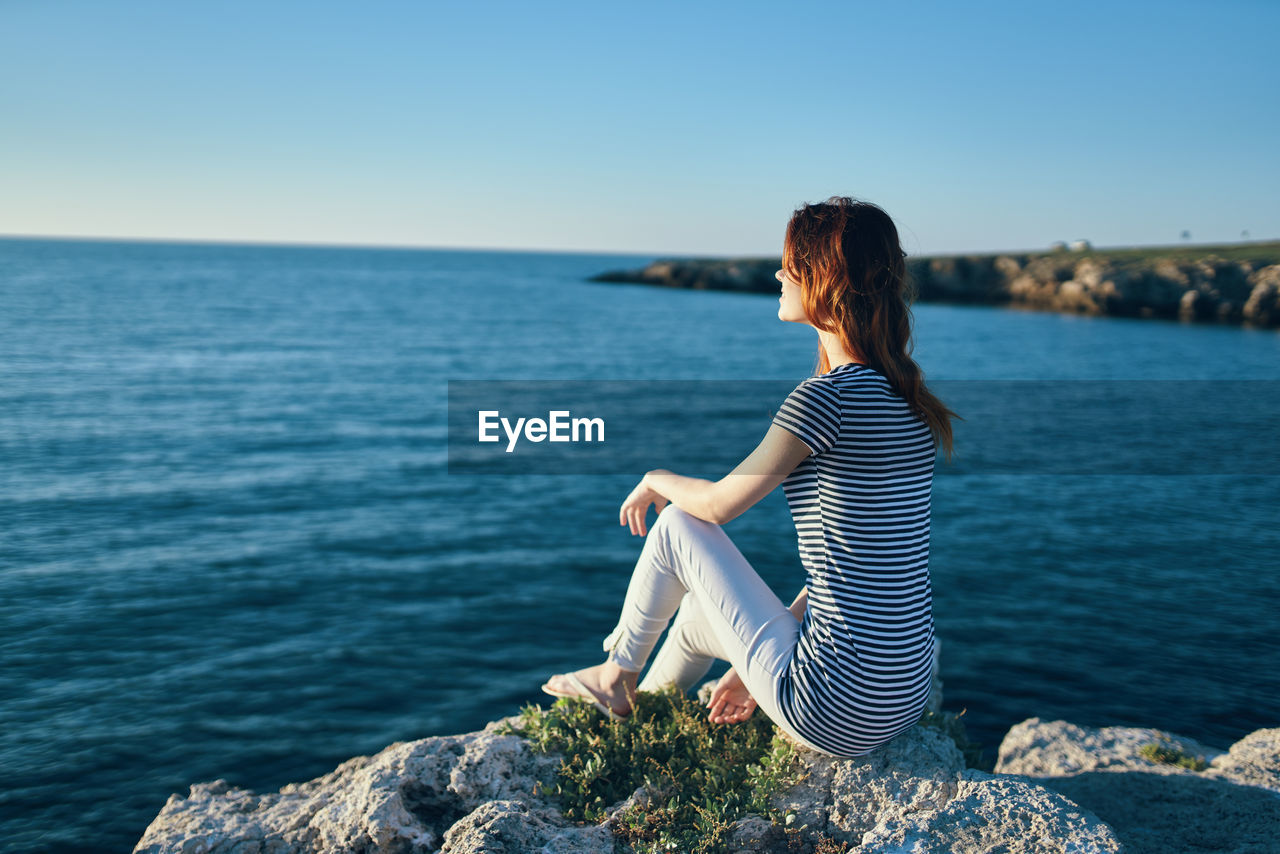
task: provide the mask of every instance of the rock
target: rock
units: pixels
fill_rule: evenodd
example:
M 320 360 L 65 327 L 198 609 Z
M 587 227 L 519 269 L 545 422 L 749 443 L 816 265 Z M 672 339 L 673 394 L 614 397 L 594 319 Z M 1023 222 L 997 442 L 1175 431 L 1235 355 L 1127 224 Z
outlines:
M 996 258 L 994 264 L 995 270 L 1004 278 L 1010 281 L 1015 278 L 1021 273 L 1022 267 L 1022 263 L 1015 257 L 1003 255 Z
M 932 667 L 930 693 L 925 709 L 925 713 L 942 714 L 943 690 L 943 682 L 940 677 L 940 657 L 941 641 L 935 637 Z
M 189 797 L 173 796 L 146 831 L 136 852 L 271 852 L 275 854 L 357 852 L 472 854 L 476 852 L 592 852 L 613 850 L 613 818 L 629 806 L 648 802 L 644 788 L 609 809 L 599 826 L 568 823 L 551 802 L 533 793 L 533 780 L 550 774 L 559 757 L 536 755 L 518 735 L 498 735 L 496 728 L 511 718 L 495 722 L 479 732 L 395 744 L 374 756 L 352 758 L 327 775 L 268 794 L 258 794 L 219 782 L 193 785 Z M 1108 829 L 1064 799 L 1032 785 L 965 770 L 960 750 L 940 729 L 918 725 L 869 755 L 844 761 L 803 749 L 799 752 L 808 774 L 804 782 L 777 796 L 774 805 L 789 816 L 788 827 L 821 833 L 866 852 L 898 850 L 965 852 L 1000 839 L 1009 851 L 1029 850 L 1038 834 L 1052 833 L 1061 850 L 1110 852 Z M 759 816 L 744 816 L 733 825 L 730 841 L 737 852 L 782 850 L 788 842 L 785 829 Z M 947 838 L 971 840 L 973 848 L 947 846 Z
M 606 818 L 598 825 L 568 823 L 551 800 L 534 792 L 536 779 L 551 779 L 560 757 L 536 754 L 520 736 L 498 734 L 498 728 L 518 717 L 492 722 L 483 731 L 393 744 L 376 755 L 347 760 L 329 774 L 264 795 L 229 786 L 225 781 L 193 785 L 187 798 L 174 795 L 147 829 L 135 852 L 259 852 L 275 854 L 357 852 L 399 854 L 506 852 L 539 852 L 573 854 L 613 850 L 616 817 L 633 805 L 646 806 L 650 796 L 644 787 L 606 810 Z M 782 851 L 794 843 L 787 831 L 807 831 L 810 841 L 825 837 L 861 851 L 974 852 L 1000 845 L 1006 850 L 1105 852 L 1116 850 L 1108 828 L 1062 796 L 1025 781 L 967 770 L 957 745 L 940 729 L 919 724 L 866 756 L 844 761 L 799 747 L 806 779 L 774 798 L 773 806 L 788 818 L 785 828 L 759 816 L 742 816 L 730 829 L 732 851 Z M 1259 740 L 1256 749 L 1238 752 L 1236 765 L 1255 775 L 1256 756 L 1268 755 L 1272 742 Z M 932 704 L 942 714 L 936 652 Z M 698 693 L 704 700 L 714 683 L 707 682 Z
M 1272 851 L 1280 830 L 1280 729 L 1260 730 L 1245 737 L 1225 753 L 1178 735 L 1153 729 L 1120 727 L 1090 729 L 1060 721 L 1046 722 L 1033 718 L 1012 728 L 1000 746 L 996 772 L 1026 774 L 1092 812 L 1112 827 L 1130 854 L 1162 854 L 1185 851 L 1246 852 Z M 1204 771 L 1155 761 L 1139 753 L 1143 744 L 1160 744 L 1209 761 Z
M 591 277 L 592 281 L 637 283 L 681 288 L 743 291 L 778 294 L 780 286 L 774 276 L 780 265 L 778 259 L 689 259 L 685 260 L 662 260 L 656 261 L 639 270 L 610 271 Z
M 1280 727 L 1254 731 L 1231 746 L 1228 752 L 1215 757 L 1202 776 L 1223 779 L 1239 784 L 1259 787 L 1280 793 Z
M 865 757 L 841 761 L 807 751 L 802 753 L 808 773 L 806 781 L 775 798 L 774 807 L 796 816 L 795 821 L 847 845 L 858 846 L 859 854 L 901 852 L 946 854 L 998 850 L 1012 852 L 1116 852 L 1121 847 L 1109 827 L 1067 799 L 1026 780 L 1003 777 L 965 769 L 963 759 L 954 742 L 936 729 L 918 726 Z
M 841 760 L 799 748 L 805 779 L 774 797 L 772 806 L 788 818 L 785 828 L 755 814 L 741 817 L 730 828 L 730 851 L 753 852 L 812 849 L 821 838 L 856 854 L 965 854 L 991 851 L 1090 854 L 1124 850 L 1132 854 L 1193 850 L 1264 851 L 1280 834 L 1280 729 L 1259 730 L 1223 752 L 1159 730 L 1115 727 L 1098 730 L 1032 718 L 1011 729 L 1001 746 L 996 774 L 969 769 L 953 740 L 933 725 L 918 725 L 866 756 Z M 581 825 L 567 821 L 550 799 L 534 792 L 536 779 L 550 779 L 560 757 L 536 754 L 521 737 L 496 732 L 515 717 L 493 722 L 482 731 L 394 744 L 375 755 L 350 759 L 326 775 L 263 795 L 218 782 L 194 784 L 186 798 L 174 794 L 146 831 L 134 851 L 263 854 L 362 852 L 366 854 L 477 854 L 481 852 L 575 854 L 613 851 L 615 819 L 626 808 L 649 803 L 644 787 L 608 809 L 602 823 Z M 1155 740 L 1207 759 L 1203 773 L 1162 764 L 1141 755 L 1141 746 Z M 787 835 L 802 828 L 808 841 Z
M 1167 259 L 1161 259 L 1156 261 L 1152 270 L 1152 278 L 1163 283 L 1169 283 L 1180 292 L 1191 285 L 1191 279 L 1183 265 L 1175 261 Z
M 480 732 L 393 744 L 373 757 L 358 757 L 341 764 L 333 772 L 305 783 L 287 785 L 275 794 L 259 794 L 229 786 L 223 781 L 192 785 L 188 797 L 172 796 L 135 847 L 135 852 L 280 852 L 438 852 L 451 828 L 489 802 L 504 802 L 507 810 L 529 809 L 549 823 L 557 813 L 548 801 L 532 794 L 532 781 L 555 767 L 556 758 L 534 754 L 520 736 L 496 734 L 495 729 L 510 718 L 493 722 Z M 490 824 L 502 833 L 501 815 L 481 815 L 470 821 L 477 829 L 465 838 L 477 838 Z M 453 850 L 471 850 L 472 842 L 458 841 Z
M 939 809 L 914 811 L 890 821 L 880 821 L 861 838 L 857 854 L 973 854 L 997 851 L 1009 854 L 1102 854 L 1124 850 L 1111 828 L 1071 800 L 1026 780 L 992 775 L 977 771 L 966 771 L 956 783 L 954 795 Z
M 920 300 L 940 300 L 965 303 L 999 301 L 1005 298 L 1007 286 L 1004 276 L 997 269 L 1013 269 L 1017 264 L 1017 260 L 1008 256 L 993 257 L 973 255 L 916 259 L 908 263 L 910 276 L 916 283 Z
M 780 850 L 785 846 L 785 832 L 783 828 L 758 815 L 750 814 L 739 819 L 732 825 L 727 847 L 736 854 L 746 854 L 746 852 L 766 852 Z
M 995 771 L 999 773 L 1039 776 L 1058 776 L 1101 769 L 1141 770 L 1164 774 L 1181 773 L 1184 769 L 1143 757 L 1139 752 L 1144 745 L 1164 741 L 1183 752 L 1209 760 L 1223 752 L 1205 746 L 1193 740 L 1171 735 L 1154 729 L 1119 727 L 1089 729 L 1063 721 L 1046 722 L 1038 718 L 1031 718 L 1015 726 L 1007 733 L 1000 746 Z
M 602 822 L 601 826 L 612 830 L 617 823 L 618 816 L 628 809 L 634 806 L 647 806 L 651 800 L 648 790 L 642 785 L 625 799 L 606 808 L 606 819 Z
M 1125 846 L 1126 854 L 1171 854 L 1206 851 L 1245 854 L 1276 851 L 1275 841 L 1280 838 L 1280 800 L 1269 791 L 1208 778 L 1191 772 L 1184 774 L 1158 774 L 1147 771 L 1111 771 L 1086 772 L 1067 777 L 1035 780 L 1044 787 L 1053 789 L 1106 822 Z
M 1179 317 L 1186 320 L 1204 318 L 1207 314 L 1204 308 L 1206 300 L 1202 299 L 1199 291 L 1195 289 L 1188 289 L 1181 297 L 1179 305 Z
M 1248 324 L 1264 327 L 1280 326 L 1280 265 L 1273 265 L 1262 268 L 1248 277 L 1248 283 L 1251 289 L 1242 309 L 1242 316 Z
M 918 726 L 906 736 L 895 739 L 863 760 L 846 760 L 833 763 L 830 799 L 830 832 L 833 837 L 855 841 L 878 824 L 893 824 L 914 813 L 941 809 L 957 794 L 956 777 L 964 771 L 964 760 L 953 741 L 938 730 Z
M 1229 260 L 1206 246 L 1202 257 L 1190 261 L 1185 250 L 1173 252 L 1156 247 L 1142 254 L 1126 251 L 1104 251 L 914 257 L 907 259 L 908 277 L 918 300 L 1003 305 L 1063 312 L 1248 324 L 1270 328 L 1280 324 L 1280 245 L 1276 242 L 1219 248 L 1221 252 L 1243 260 Z M 746 291 L 778 295 L 778 285 L 773 275 L 780 265 L 779 259 L 680 259 L 656 261 L 639 270 L 605 272 L 591 278 L 595 281 L 631 282 L 682 288 Z
M 542 854 L 596 854 L 612 850 L 612 834 L 609 829 L 597 826 L 568 826 L 554 809 L 531 810 L 523 801 L 497 800 L 480 806 L 452 826 L 445 834 L 445 844 L 440 854 L 506 854 L 510 852 L 538 852 Z

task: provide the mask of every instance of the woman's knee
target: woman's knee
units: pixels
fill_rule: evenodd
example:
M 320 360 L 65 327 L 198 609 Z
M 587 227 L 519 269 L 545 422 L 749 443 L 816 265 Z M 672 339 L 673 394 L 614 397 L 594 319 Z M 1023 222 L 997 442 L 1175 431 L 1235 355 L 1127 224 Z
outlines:
M 664 530 L 687 530 L 702 525 L 710 524 L 673 504 L 669 504 L 659 513 L 651 530 L 656 530 L 660 527 Z

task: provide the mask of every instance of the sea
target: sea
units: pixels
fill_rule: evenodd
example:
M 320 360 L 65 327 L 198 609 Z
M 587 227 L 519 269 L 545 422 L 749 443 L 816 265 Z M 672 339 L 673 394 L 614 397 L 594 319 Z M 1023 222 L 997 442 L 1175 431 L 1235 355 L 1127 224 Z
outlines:
M 470 473 L 449 467 L 448 384 L 476 380 L 768 380 L 791 386 L 815 371 L 818 342 L 813 328 L 779 321 L 773 296 L 589 282 L 599 271 L 639 267 L 653 258 L 621 255 L 66 240 L 0 239 L 0 850 L 29 852 L 130 851 L 170 796 L 213 779 L 265 793 L 324 774 L 343 761 L 403 741 L 471 731 L 547 698 L 538 688 L 550 674 L 598 663 L 643 541 L 618 523 L 618 507 L 648 468 L 669 468 L 659 447 L 645 469 L 624 472 Z M 1153 441 L 1133 447 L 1131 465 L 1091 470 L 948 468 L 940 454 L 933 490 L 930 563 L 944 700 L 991 761 L 1007 728 L 1027 718 L 1166 729 L 1221 749 L 1257 728 L 1279 726 L 1280 471 L 1251 459 L 1277 441 L 1275 428 L 1209 403 L 1197 407 L 1215 428 L 1199 443 Z M 1216 382 L 1280 380 L 1280 332 L 1169 321 L 1075 316 L 1004 308 L 916 303 L 913 356 L 941 397 L 947 382 L 1178 382 L 1194 402 Z M 793 524 L 779 489 L 724 529 L 786 604 L 804 584 Z M 1057 440 L 1038 429 L 1006 429 L 1001 443 L 1036 460 Z M 1084 428 L 1066 439 L 1108 449 L 1117 436 Z

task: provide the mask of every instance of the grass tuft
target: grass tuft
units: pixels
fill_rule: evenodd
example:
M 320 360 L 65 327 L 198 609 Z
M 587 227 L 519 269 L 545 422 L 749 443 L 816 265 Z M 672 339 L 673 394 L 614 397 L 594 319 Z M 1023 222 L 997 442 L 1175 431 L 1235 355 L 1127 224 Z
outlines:
M 819 834 L 787 826 L 787 817 L 770 807 L 772 796 L 802 781 L 807 772 L 794 747 L 763 713 L 737 724 L 713 724 L 707 719 L 706 708 L 673 686 L 665 691 L 638 693 L 631 716 L 621 721 L 610 721 L 587 702 L 559 699 L 549 709 L 526 704 L 516 722 L 500 731 L 522 735 L 536 750 L 564 754 L 553 780 L 539 781 L 540 791 L 556 799 L 565 815 L 575 821 L 599 823 L 609 810 L 643 787 L 643 795 L 616 813 L 612 826 L 616 838 L 639 852 L 685 852 L 703 854 L 726 851 L 732 823 L 745 815 L 756 814 L 779 826 L 790 850 L 825 844 Z
M 1190 755 L 1165 738 L 1160 741 L 1144 744 L 1139 749 L 1139 754 L 1145 758 L 1155 762 L 1187 768 L 1193 771 L 1203 771 L 1209 766 L 1203 757 Z

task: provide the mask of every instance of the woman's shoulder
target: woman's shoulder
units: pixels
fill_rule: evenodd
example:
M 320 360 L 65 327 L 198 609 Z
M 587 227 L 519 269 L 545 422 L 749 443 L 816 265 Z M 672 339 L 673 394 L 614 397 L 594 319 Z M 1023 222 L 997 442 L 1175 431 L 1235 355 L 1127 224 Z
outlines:
M 909 409 L 909 405 L 903 396 L 883 374 L 873 368 L 856 363 L 848 363 L 853 367 L 839 368 L 834 372 L 810 377 L 814 382 L 823 382 L 822 390 L 830 399 L 838 400 L 845 413 L 893 411 Z
M 833 381 L 848 382 L 887 381 L 883 374 L 875 368 L 867 364 L 856 362 L 848 362 L 837 366 L 822 374 L 815 375 L 815 377 Z
M 883 404 L 886 400 L 901 401 L 901 397 L 882 373 L 862 363 L 850 362 L 838 366 L 824 373 L 811 375 L 801 379 L 789 397 L 796 401 L 805 401 L 836 411 L 849 407 Z
M 834 399 L 854 399 L 868 395 L 877 395 L 887 391 L 892 391 L 892 387 L 884 376 L 874 369 L 859 363 L 847 363 L 825 373 L 813 375 L 805 379 L 801 384 L 809 388 L 819 389 L 828 396 Z
M 841 383 L 830 374 L 815 374 L 804 378 L 799 381 L 792 392 L 791 397 L 824 401 L 834 405 L 838 403 L 841 397 Z
M 881 371 L 860 363 L 848 363 L 824 374 L 815 375 L 812 379 L 830 383 L 833 388 L 849 392 L 893 390 L 893 386 Z

